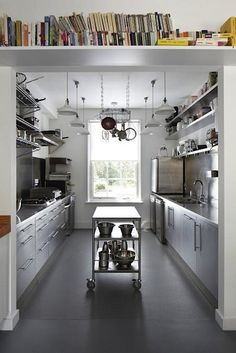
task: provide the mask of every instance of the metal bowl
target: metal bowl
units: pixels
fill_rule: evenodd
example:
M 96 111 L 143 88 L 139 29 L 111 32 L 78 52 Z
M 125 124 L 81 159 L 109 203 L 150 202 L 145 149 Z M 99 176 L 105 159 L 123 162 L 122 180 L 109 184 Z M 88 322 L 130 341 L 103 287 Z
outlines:
M 104 237 L 111 236 L 112 231 L 114 226 L 115 226 L 115 224 L 110 222 L 100 222 L 99 224 L 98 222 L 98 227 L 100 234 L 101 237 Z
M 122 250 L 120 251 L 119 251 L 114 254 L 114 258 L 115 262 L 117 262 L 119 267 L 123 269 L 125 269 L 129 268 L 132 262 L 134 261 L 135 257 L 135 252 L 131 250 Z
M 124 237 L 128 237 L 131 236 L 133 228 L 134 228 L 134 225 L 132 224 L 122 224 L 120 225 L 119 226 L 120 230 L 121 229 L 122 234 Z

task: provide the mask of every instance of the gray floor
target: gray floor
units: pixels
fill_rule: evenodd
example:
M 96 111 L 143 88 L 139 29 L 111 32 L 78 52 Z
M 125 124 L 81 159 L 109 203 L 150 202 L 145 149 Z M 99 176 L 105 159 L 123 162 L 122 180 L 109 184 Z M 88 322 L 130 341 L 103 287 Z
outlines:
M 86 278 L 91 276 L 91 236 L 89 231 L 77 231 L 67 238 L 63 246 L 63 250 L 43 277 L 21 309 L 21 319 L 13 332 L 0 332 L 0 353 L 80 353 L 172 353 L 179 352 L 186 353 L 222 352 L 232 353 L 236 351 L 236 332 L 222 332 L 214 320 L 214 311 L 202 295 L 188 280 L 175 263 L 165 246 L 161 245 L 155 237 L 149 232 L 143 232 L 142 253 L 142 288 L 140 292 L 133 289 L 131 283 L 132 276 L 128 274 L 112 274 L 98 275 L 94 292 L 87 291 Z

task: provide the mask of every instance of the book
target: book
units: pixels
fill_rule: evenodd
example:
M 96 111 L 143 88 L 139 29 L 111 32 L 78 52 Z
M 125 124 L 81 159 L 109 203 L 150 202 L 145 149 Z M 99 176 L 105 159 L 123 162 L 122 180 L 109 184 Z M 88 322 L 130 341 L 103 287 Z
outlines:
M 164 46 L 187 46 L 189 45 L 189 41 L 185 39 L 181 38 L 183 39 L 158 39 L 157 41 L 157 45 Z
M 29 37 L 28 39 L 29 31 L 29 27 L 27 23 L 23 23 L 23 35 L 22 42 L 23 46 L 29 46 Z
M 18 20 L 15 21 L 15 27 L 16 25 L 15 30 L 16 42 L 16 46 L 22 46 L 22 21 Z
M 235 46 L 236 44 L 236 17 L 229 17 L 220 28 L 220 32 L 223 33 L 231 33 L 232 35 L 232 36 L 229 40 L 229 45 L 231 45 Z

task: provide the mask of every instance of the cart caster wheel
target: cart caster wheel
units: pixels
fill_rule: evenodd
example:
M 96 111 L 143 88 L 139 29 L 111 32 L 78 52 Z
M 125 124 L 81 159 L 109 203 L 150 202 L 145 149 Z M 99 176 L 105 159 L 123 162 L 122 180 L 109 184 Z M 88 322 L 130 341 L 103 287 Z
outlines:
M 137 289 L 138 290 L 141 288 L 142 284 L 141 285 L 141 280 L 133 280 L 133 288 Z
M 91 279 L 87 279 L 87 288 L 91 290 L 93 290 L 95 287 L 95 280 Z

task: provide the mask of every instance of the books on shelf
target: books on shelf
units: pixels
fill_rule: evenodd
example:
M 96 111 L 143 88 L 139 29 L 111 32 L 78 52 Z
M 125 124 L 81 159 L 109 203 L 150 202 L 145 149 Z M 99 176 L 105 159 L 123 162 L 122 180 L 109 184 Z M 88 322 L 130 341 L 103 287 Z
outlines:
M 0 46 L 86 46 L 90 45 L 95 46 L 152 46 L 156 45 L 165 46 L 189 46 L 187 45 L 209 46 L 235 45 L 236 41 L 236 17 L 230 17 L 221 27 L 219 32 L 215 32 L 206 30 L 196 31 L 181 31 L 178 29 L 174 29 L 172 19 L 169 13 L 165 14 L 157 12 L 144 14 L 104 13 L 96 12 L 90 13 L 85 18 L 82 13 L 78 13 L 73 12 L 70 16 L 60 16 L 57 18 L 53 15 L 45 15 L 43 21 L 28 23 L 21 20 L 15 20 L 6 14 L 0 15 Z
M 6 14 L 0 17 L 0 46 L 72 46 L 77 45 L 82 46 L 86 45 L 105 46 L 113 45 L 122 46 L 156 45 L 158 39 L 171 37 L 173 30 L 173 26 L 170 14 L 163 14 L 158 12 L 143 14 L 137 14 L 95 13 L 91 13 L 85 18 L 82 13 L 78 14 L 74 12 L 69 16 L 60 16 L 57 18 L 53 15 L 46 15 L 43 21 L 32 23 L 26 23 L 21 20 L 14 20 Z

